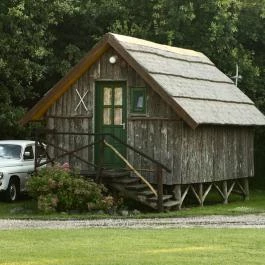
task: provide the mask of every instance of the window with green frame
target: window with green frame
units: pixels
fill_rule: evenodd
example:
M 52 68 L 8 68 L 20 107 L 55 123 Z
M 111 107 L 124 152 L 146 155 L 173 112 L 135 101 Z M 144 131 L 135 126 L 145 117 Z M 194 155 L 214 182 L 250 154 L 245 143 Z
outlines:
M 144 87 L 132 87 L 131 90 L 131 112 L 134 113 L 141 114 L 145 114 L 146 112 L 146 88 Z

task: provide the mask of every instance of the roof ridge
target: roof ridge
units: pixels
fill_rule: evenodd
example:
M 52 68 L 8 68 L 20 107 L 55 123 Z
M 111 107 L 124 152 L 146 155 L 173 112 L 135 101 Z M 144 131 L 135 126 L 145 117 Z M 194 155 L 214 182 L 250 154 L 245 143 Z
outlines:
M 167 51 L 170 51 L 177 54 L 187 55 L 192 56 L 204 58 L 208 58 L 203 53 L 190 49 L 181 48 L 173 46 L 157 43 L 151 41 L 138 38 L 109 32 L 109 33 L 106 34 L 113 36 L 116 40 L 133 44 L 136 44 L 150 47 Z

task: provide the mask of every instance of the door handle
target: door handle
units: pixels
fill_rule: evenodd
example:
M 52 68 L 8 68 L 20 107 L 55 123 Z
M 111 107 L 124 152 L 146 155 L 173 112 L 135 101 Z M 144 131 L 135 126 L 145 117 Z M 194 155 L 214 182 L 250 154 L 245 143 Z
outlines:
M 124 131 L 126 128 L 126 123 L 122 123 L 120 124 L 122 127 Z

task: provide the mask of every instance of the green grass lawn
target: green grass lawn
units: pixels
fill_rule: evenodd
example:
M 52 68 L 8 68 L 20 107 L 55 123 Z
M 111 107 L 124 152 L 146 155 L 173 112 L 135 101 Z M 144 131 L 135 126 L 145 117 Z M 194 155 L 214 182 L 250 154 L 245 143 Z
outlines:
M 0 258 L 0 264 L 17 265 L 26 265 L 65 264 L 74 265 L 91 264 L 95 265 L 100 264 L 114 265 L 123 264 L 131 265 L 150 264 L 161 264 L 165 265 L 176 264 L 188 265 L 197 264 L 205 264 L 209 265 L 220 264 L 226 264 L 230 265 L 237 264 L 264 264 L 265 260 L 265 230 L 260 229 L 201 229 L 142 229 L 138 230 L 130 229 L 94 229 L 60 230 L 23 230 L 1 231 L 0 242 L 1 249 Z
M 132 216 L 135 218 L 170 217 L 200 216 L 205 215 L 214 215 L 218 214 L 229 215 L 234 215 L 254 213 L 265 213 L 265 191 L 259 190 L 251 191 L 250 201 L 243 201 L 241 197 L 235 195 L 231 196 L 230 201 L 227 205 L 223 205 L 218 197 L 216 197 L 214 193 L 212 197 L 210 196 L 208 201 L 205 207 L 199 207 L 196 205 L 188 206 L 180 211 L 174 211 L 162 213 L 148 212 L 144 212 L 138 215 Z M 108 215 L 92 213 L 76 214 L 57 213 L 49 214 L 45 214 L 38 212 L 36 204 L 34 201 L 28 199 L 24 199 L 20 201 L 12 204 L 0 201 L 0 218 L 18 218 L 22 219 L 26 218 L 35 219 L 68 219 L 70 218 L 87 219 L 111 217 Z M 112 218 L 120 218 L 121 216 L 117 215 L 113 215 Z

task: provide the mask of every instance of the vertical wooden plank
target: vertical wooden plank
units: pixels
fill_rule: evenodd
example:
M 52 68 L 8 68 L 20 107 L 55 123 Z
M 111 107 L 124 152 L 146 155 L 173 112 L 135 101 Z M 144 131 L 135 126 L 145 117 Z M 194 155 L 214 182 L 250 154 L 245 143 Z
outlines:
M 179 184 L 183 183 L 182 180 L 182 151 L 183 131 L 183 121 L 178 122 L 174 121 L 172 122 L 173 130 L 173 146 L 172 150 L 173 156 L 173 163 L 172 182 L 175 184 Z
M 214 145 L 214 139 L 213 130 L 213 126 L 210 126 L 208 129 L 209 148 L 209 153 L 208 158 L 209 156 L 209 167 L 208 176 L 207 174 L 206 179 L 208 179 L 212 181 L 213 181 L 213 161 Z M 204 181 L 207 182 L 207 180 Z
M 94 77 L 95 78 L 100 75 L 99 71 L 100 71 L 99 63 L 97 61 L 97 64 L 95 68 L 93 70 L 92 74 L 89 74 L 89 86 L 90 90 L 89 99 L 90 113 L 92 117 L 93 118 L 89 120 L 89 132 L 91 133 L 95 133 L 95 96 L 96 92 L 95 90 L 96 88 L 95 81 Z M 93 147 L 89 149 L 89 156 L 92 163 L 95 163 L 94 152 L 94 146 L 91 146 Z M 94 136 L 90 136 L 88 137 L 89 141 L 87 142 L 91 143 L 96 140 Z
M 161 139 L 161 143 L 160 154 L 161 158 L 157 161 L 161 161 L 164 165 L 168 166 L 167 155 L 167 146 L 168 136 L 167 125 L 167 121 L 161 121 L 160 131 Z M 166 185 L 169 181 L 169 178 L 168 180 L 167 175 L 166 173 L 162 176 L 164 177 L 163 181 Z
M 168 134 L 167 143 L 167 154 L 166 161 L 167 159 L 167 164 L 166 164 L 168 168 L 172 171 L 171 173 L 163 172 L 166 176 L 167 182 L 167 184 L 171 185 L 174 183 L 173 180 L 173 170 L 174 166 L 173 159 L 173 155 L 174 149 L 173 151 L 174 145 L 174 138 L 173 131 L 174 121 L 171 121 L 167 123 L 167 136 Z
M 70 95 L 71 99 L 70 110 L 71 116 L 75 116 L 79 114 L 78 113 L 76 109 L 78 102 L 77 98 L 77 94 L 76 89 L 78 89 L 78 85 L 77 82 L 71 87 L 71 91 Z M 76 136 L 72 135 L 70 135 L 69 138 L 69 148 L 72 150 L 76 149 L 75 148 L 75 140 Z M 69 130 L 71 133 L 75 133 L 76 132 L 75 123 L 75 119 L 70 119 L 70 123 Z M 76 165 L 77 158 L 71 155 L 69 159 L 70 163 L 70 164 L 74 169 Z
M 149 122 L 147 121 L 142 121 L 142 129 L 141 127 L 142 133 L 142 150 L 145 154 L 149 155 L 148 152 L 148 138 L 149 138 L 148 134 L 148 130 Z M 149 169 L 150 167 L 150 161 L 143 157 L 141 157 L 141 168 L 144 169 Z M 144 172 L 143 170 L 142 174 L 147 180 L 151 182 L 150 173 L 148 172 Z
M 197 130 L 196 135 L 196 158 L 195 156 L 196 162 L 196 166 L 195 170 L 197 170 L 197 174 L 196 175 L 198 179 L 199 182 L 203 182 L 207 181 L 205 177 L 202 173 L 201 167 L 202 165 L 202 134 L 202 130 Z
M 154 147 L 154 159 L 158 161 L 161 161 L 161 147 L 162 149 L 161 142 L 161 125 L 162 127 L 161 121 L 157 120 L 155 121 L 154 122 L 154 140 L 155 138 Z M 156 179 L 155 181 L 157 181 Z
M 63 109 L 62 101 L 63 101 L 62 97 L 58 99 L 55 104 L 56 104 L 56 116 L 61 116 L 62 114 L 62 107 Z M 63 136 L 61 134 L 57 134 L 55 138 L 57 139 L 56 141 L 56 145 L 61 148 L 63 148 Z M 55 121 L 55 125 L 57 133 L 58 131 L 62 131 L 62 125 L 63 127 L 62 120 L 60 118 L 56 118 Z M 59 149 L 56 149 L 56 156 L 59 156 L 64 153 Z M 63 159 L 64 158 L 60 158 L 55 161 L 62 164 Z
M 87 111 L 82 105 L 82 116 L 84 116 L 84 117 L 81 121 L 81 127 L 82 133 L 88 133 L 88 118 L 87 118 L 89 114 L 89 89 L 88 78 L 87 73 L 84 73 L 81 79 L 81 84 L 82 90 L 81 88 L 82 93 L 82 97 L 86 94 L 85 98 L 84 96 L 84 101 L 87 108 Z M 84 160 L 88 161 L 88 148 L 85 148 L 87 149 L 83 149 L 80 153 L 80 155 Z M 88 145 L 88 139 L 87 135 L 82 135 L 81 140 L 80 147 Z M 88 164 L 84 163 L 86 162 L 81 162 L 81 170 L 88 170 Z
M 155 157 L 154 154 L 155 138 L 155 125 L 153 121 L 151 121 L 149 122 L 148 131 L 148 145 L 147 152 L 149 156 L 153 158 Z M 151 183 L 155 183 L 154 176 L 154 174 L 150 174 L 150 176 L 149 178 Z M 154 167 L 153 163 L 150 163 L 150 169 L 154 169 Z
M 141 121 L 134 121 L 134 131 L 135 129 L 134 136 L 134 145 L 138 150 L 142 151 L 142 141 L 140 127 L 141 129 L 140 125 Z M 136 168 L 141 168 L 141 159 L 139 154 L 134 153 L 134 164 Z
M 249 169 L 248 176 L 249 176 L 253 177 L 254 175 L 254 129 L 249 129 L 249 133 L 248 137 L 249 141 L 248 146 L 248 152 L 249 156 L 248 157 L 249 165 Z
M 133 121 L 128 121 L 127 126 L 127 138 L 128 144 L 134 147 L 134 132 Z M 133 165 L 134 165 L 134 156 L 133 151 L 129 149 L 127 152 L 127 158 L 129 162 Z
M 185 124 L 183 124 L 182 132 L 182 136 L 181 141 L 182 139 L 181 154 L 181 183 L 191 183 L 191 180 L 189 175 L 188 175 L 189 157 L 188 152 L 189 148 L 187 140 L 187 125 Z
M 229 179 L 235 179 L 238 173 L 238 165 L 239 167 L 237 156 L 237 145 L 236 132 L 233 130 L 229 130 L 229 128 L 227 128 L 228 147 L 228 157 L 227 164 L 229 171 L 227 171 L 227 175 L 226 178 Z

